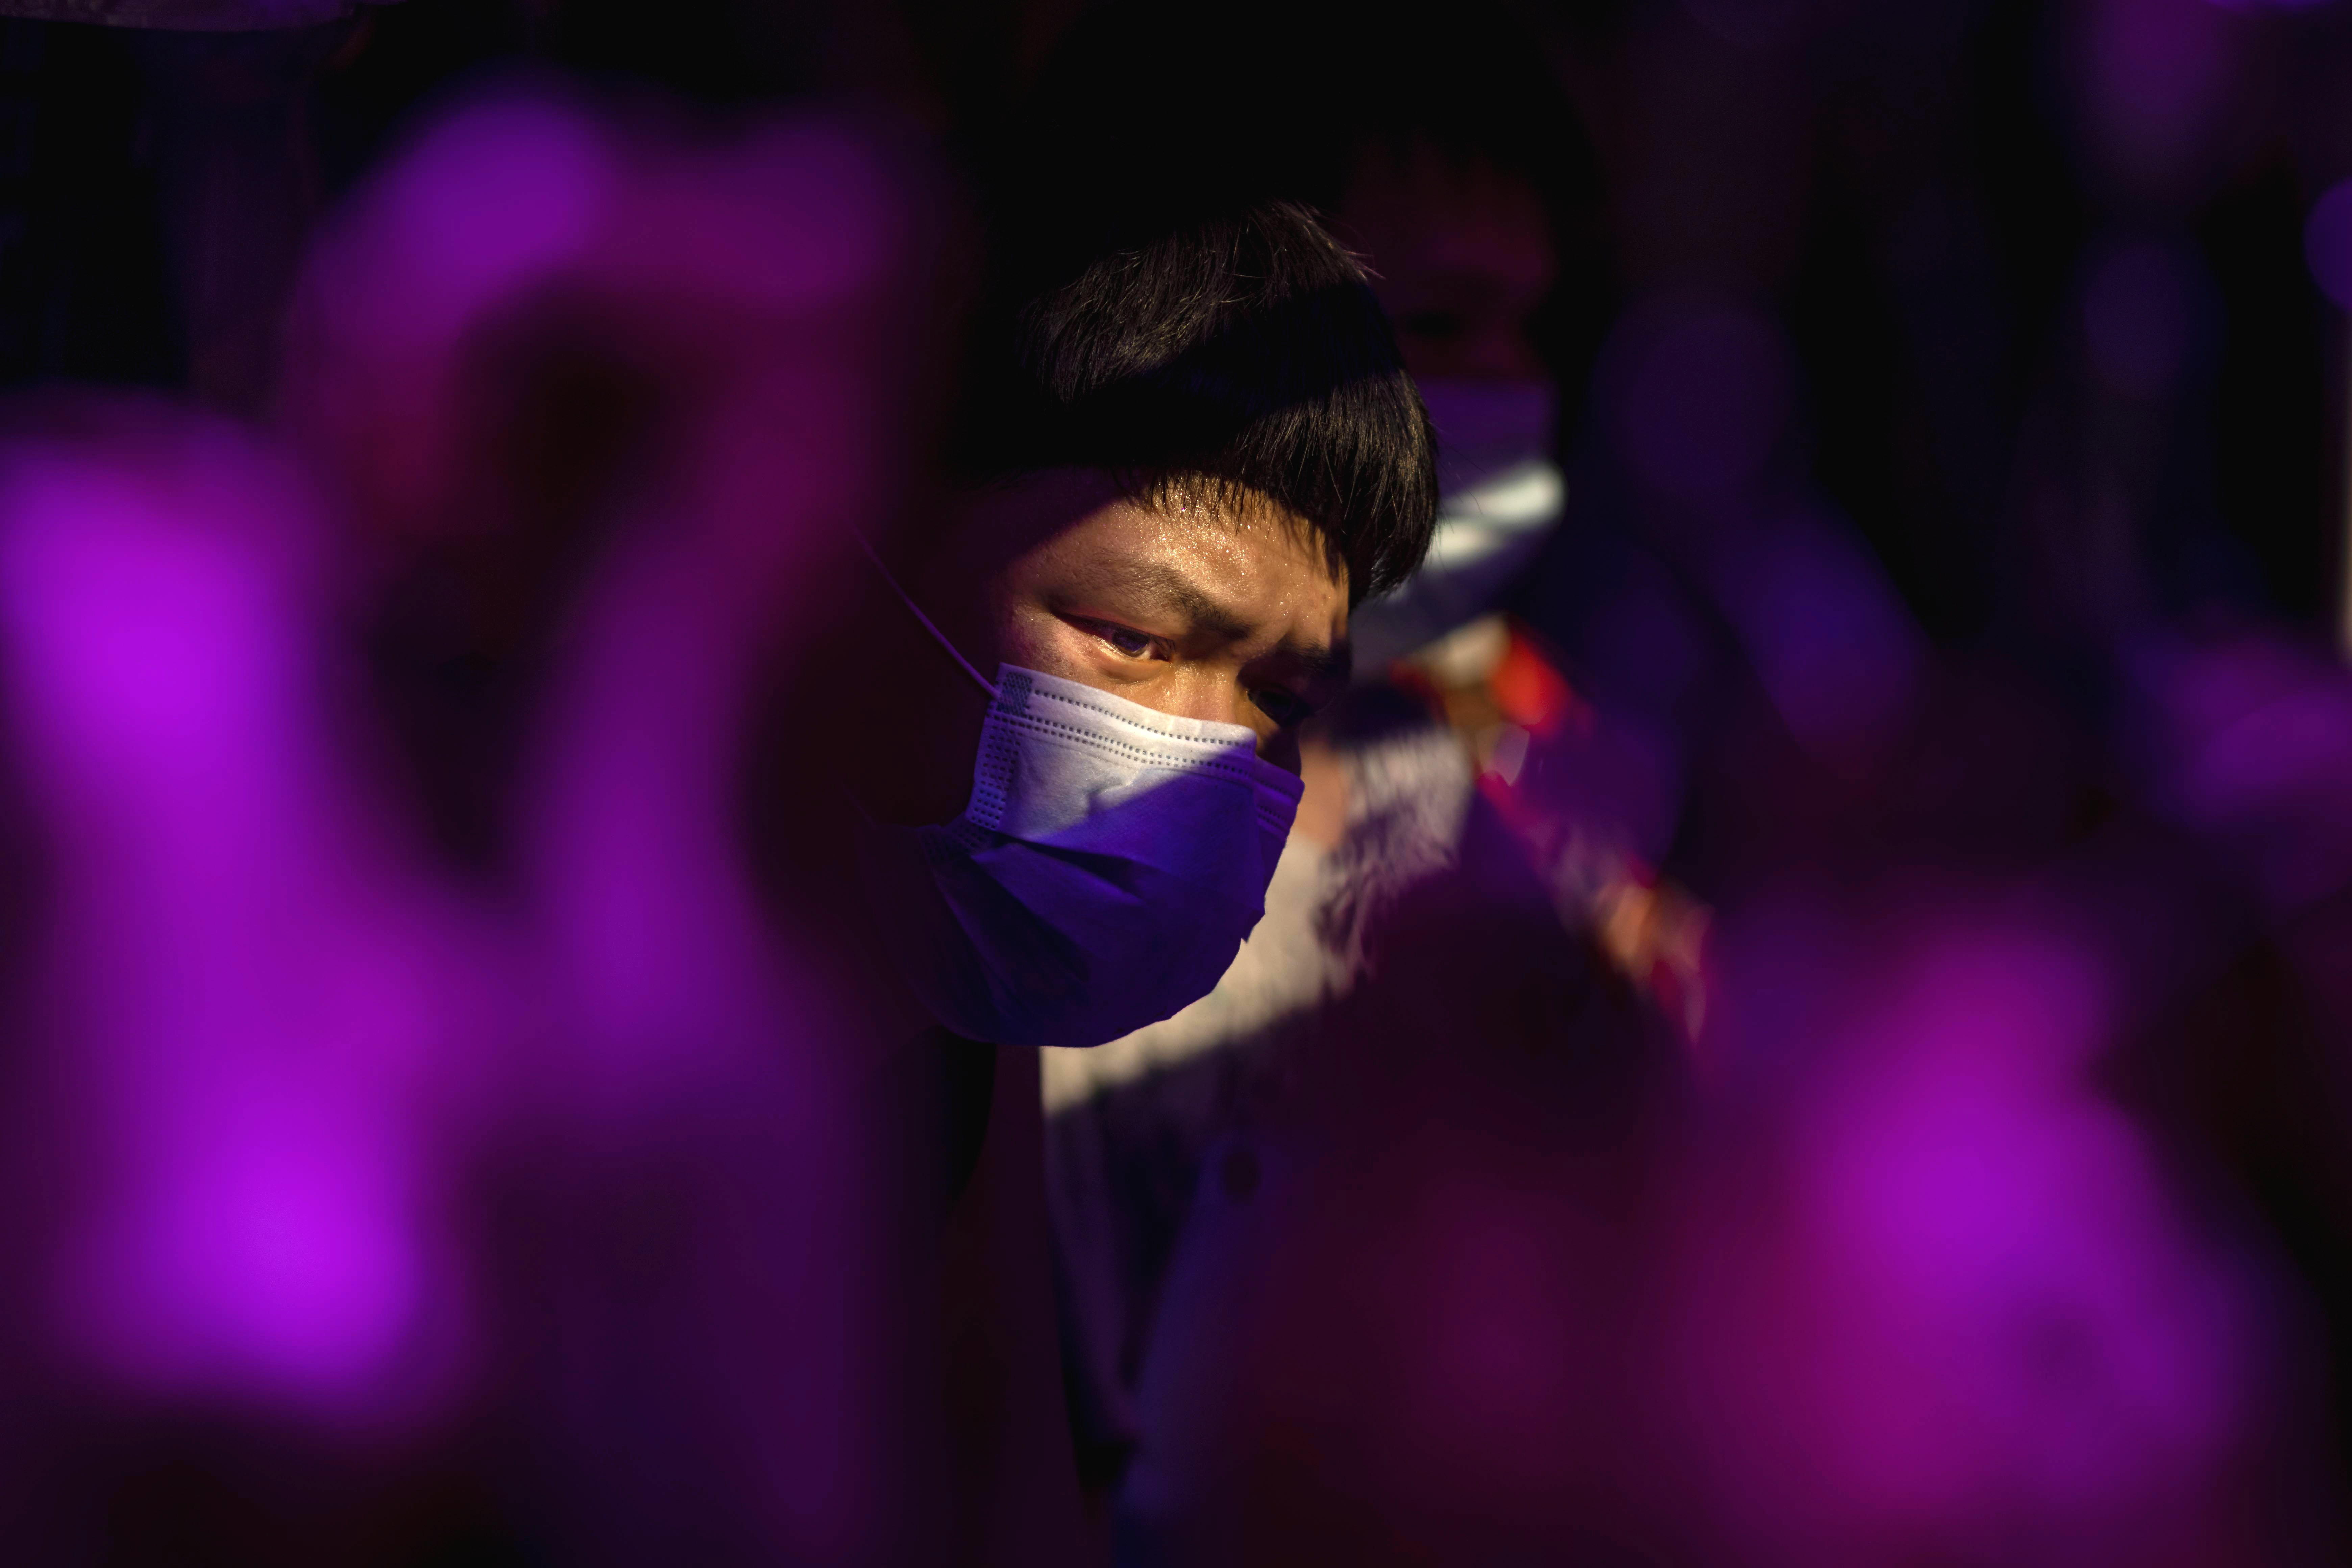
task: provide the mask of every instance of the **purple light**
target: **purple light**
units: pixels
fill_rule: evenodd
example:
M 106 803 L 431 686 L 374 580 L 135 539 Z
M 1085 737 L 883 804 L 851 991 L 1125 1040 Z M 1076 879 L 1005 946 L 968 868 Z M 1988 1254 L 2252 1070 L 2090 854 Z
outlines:
M 1769 318 L 1739 307 L 1719 306 L 1684 313 L 1640 347 L 1623 385 L 1618 414 L 1620 442 L 1637 474 L 1661 493 L 1690 502 L 1721 501 L 1755 481 L 1770 459 L 1790 419 L 1795 374 L 1779 330 Z
M 432 1120 L 422 1111 L 436 1058 L 439 984 L 407 944 L 426 935 L 396 912 L 402 899 L 337 760 L 314 607 L 316 520 L 300 488 L 269 452 L 226 427 L 122 409 L 110 442 L 10 448 L 0 489 L 0 641 L 12 745 L 49 848 L 57 912 L 45 959 L 67 1040 L 52 1065 L 79 1168 L 60 1187 L 79 1223 L 46 1268 L 55 1343 L 80 1374 L 141 1398 L 227 1398 L 358 1425 L 406 1418 L 447 1392 L 439 1370 L 415 1359 L 454 1298 L 431 1209 Z
M 2088 106 L 2116 169 L 2137 183 L 2162 189 L 2196 163 L 2230 97 L 2239 44 L 2235 26 L 2208 6 L 2183 0 L 2101 0 L 2090 7 Z
M 168 1131 L 172 1148 L 149 1147 L 126 1193 L 66 1275 L 59 1329 L 115 1377 L 152 1392 L 216 1388 L 289 1397 L 313 1406 L 367 1408 L 417 1329 L 426 1275 L 399 1158 L 381 1128 L 300 1097 L 285 1097 L 257 1080 L 236 1094 L 214 1087 L 207 1113 Z
M 103 793 L 142 780 L 173 779 L 183 790 L 217 789 L 249 758 L 282 748 L 278 706 L 297 654 L 273 636 L 280 625 L 267 585 L 236 547 L 170 517 L 167 503 L 125 475 L 87 470 L 30 472 L 16 498 L 16 523 L 0 547 L 0 586 L 16 658 L 24 661 L 28 682 L 27 714 L 39 727 L 43 755 L 71 774 L 59 786 Z
M 2084 300 L 2085 338 L 2092 366 L 2103 383 L 2126 396 L 2154 401 L 2177 388 L 2193 347 L 2199 279 L 2190 261 L 2175 247 L 2155 242 L 2124 246 L 2102 259 L 2092 275 Z
M 1822 745 L 1889 728 L 1900 721 L 1914 696 L 1921 658 L 1918 637 L 1901 604 L 1863 552 L 1829 521 L 1794 511 L 1749 546 L 1732 550 L 1720 571 L 1721 592 L 1776 705 L 1793 731 L 1809 744 Z
M 390 182 L 362 242 L 383 252 L 371 258 L 373 278 L 402 283 L 407 292 L 392 300 L 349 300 L 349 327 L 389 344 L 433 341 L 436 334 L 454 331 L 487 300 L 576 255 L 595 229 L 612 184 L 609 160 L 593 126 L 555 108 L 522 102 L 482 106 L 439 127 Z
M 2318 286 L 2341 308 L 2352 310 L 2352 180 L 2346 180 L 2327 190 L 2313 206 L 2305 228 L 2305 250 L 2309 267 Z

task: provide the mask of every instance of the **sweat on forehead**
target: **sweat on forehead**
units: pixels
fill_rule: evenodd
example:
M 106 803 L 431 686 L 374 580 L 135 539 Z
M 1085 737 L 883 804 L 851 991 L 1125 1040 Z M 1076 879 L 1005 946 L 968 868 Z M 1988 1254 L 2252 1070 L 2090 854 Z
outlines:
M 1319 556 L 1333 583 L 1348 584 L 1349 563 L 1343 549 L 1327 530 L 1272 497 L 1251 487 L 1214 476 L 1178 474 L 1120 485 L 1121 492 L 1139 506 L 1177 520 L 1210 521 L 1235 530 L 1276 532 L 1307 553 Z

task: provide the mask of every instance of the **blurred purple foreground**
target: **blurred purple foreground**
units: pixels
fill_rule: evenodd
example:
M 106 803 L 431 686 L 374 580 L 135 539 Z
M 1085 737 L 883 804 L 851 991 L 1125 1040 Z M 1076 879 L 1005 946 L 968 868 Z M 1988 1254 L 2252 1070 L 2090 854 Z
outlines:
M 803 120 L 719 145 L 524 92 L 447 114 L 343 211 L 308 260 L 274 423 L 249 428 L 159 402 L 58 395 L 17 405 L 0 461 L 0 847 L 5 847 L 5 1310 L 0 1449 L 19 1562 L 926 1562 L 940 1555 L 936 1325 L 877 1039 L 835 987 L 826 889 L 764 879 L 739 810 L 758 726 L 856 595 L 856 531 L 887 532 L 922 467 L 926 336 L 908 325 L 933 176 L 874 133 Z M 2352 684 L 2338 667 L 2252 636 L 2126 635 L 2116 744 L 2074 734 L 2019 677 L 1935 655 L 1826 504 L 1779 485 L 1797 374 L 1769 321 L 1721 300 L 1661 296 L 1620 322 L 1597 385 L 1618 481 L 1706 566 L 1701 586 L 1633 574 L 1596 647 L 1628 677 L 1594 701 L 1639 790 L 1561 775 L 1587 827 L 1652 857 L 1673 803 L 1734 781 L 1746 827 L 1719 875 L 1704 1028 L 1677 1042 L 1493 844 L 1402 895 L 1372 934 L 1373 976 L 1329 1009 L 1246 1155 L 1204 1181 L 1142 1377 L 1149 1436 L 1118 1505 L 1136 1553 L 1178 1562 L 2304 1564 L 2333 1555 L 2316 1316 L 2285 1249 L 2224 1172 L 2236 1109 L 2208 1093 L 2250 1007 L 2296 1010 L 2315 1140 L 2352 1131 Z M 2127 320 L 2168 285 L 2161 258 L 2118 256 L 2095 286 L 2091 347 L 2120 379 L 2164 374 Z M 621 410 L 607 468 L 551 473 L 531 441 L 551 384 Z M 522 674 L 470 707 L 402 661 L 432 640 L 507 642 Z M 838 830 L 824 734 L 793 734 L 774 816 L 794 833 Z M 1689 631 L 1696 595 L 1746 651 L 1698 736 L 1672 673 L 1709 682 Z M 2048 826 L 2084 797 L 2099 822 Z

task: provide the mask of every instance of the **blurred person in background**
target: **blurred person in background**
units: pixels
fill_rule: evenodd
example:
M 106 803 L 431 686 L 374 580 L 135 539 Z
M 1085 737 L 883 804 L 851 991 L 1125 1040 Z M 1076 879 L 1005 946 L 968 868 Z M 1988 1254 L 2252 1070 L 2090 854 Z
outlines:
M 476 1493 L 441 1445 L 478 1373 L 479 1288 L 462 1239 L 466 1161 L 498 1116 L 499 1083 L 512 1047 L 507 936 L 420 865 L 393 792 L 368 773 L 357 674 L 334 626 L 342 564 L 329 515 L 297 465 L 254 433 L 166 404 L 83 395 L 11 410 L 0 509 L 12 822 L 10 1037 L 9 1384 L 5 1495 L 13 1549 L 27 1562 L 383 1561 L 471 1529 Z
M 411 1562 L 463 1553 L 576 1562 L 928 1560 L 950 1536 L 940 1497 L 935 1311 L 917 1311 L 933 1221 L 910 1221 L 900 1110 L 868 1064 L 882 1055 L 820 921 L 754 881 L 743 799 L 758 719 L 824 625 L 804 585 L 860 555 L 856 530 L 880 531 L 918 426 L 905 411 L 930 250 L 919 161 L 821 121 L 699 138 L 545 93 L 505 93 L 438 122 L 370 184 L 310 258 L 284 380 L 282 428 L 307 464 L 166 405 L 68 418 L 34 403 L 11 449 L 5 513 L 10 760 L 36 802 L 31 943 L 54 956 L 10 1005 L 35 1043 L 13 1110 L 42 1123 L 20 1146 L 26 1185 L 57 1200 L 13 1230 L 27 1280 L 9 1500 L 35 1561 Z M 399 658 L 423 645 L 502 673 L 503 727 L 467 748 L 415 722 L 439 664 Z M 452 853 L 443 778 L 455 772 L 478 837 Z M 836 791 L 814 785 L 770 806 L 835 808 Z
M 807 679 L 833 605 L 812 589 L 862 563 L 857 537 L 887 528 L 921 427 L 910 409 L 925 363 L 941 230 L 922 165 L 904 146 L 817 118 L 720 126 L 529 92 L 490 98 L 427 135 L 383 175 L 320 249 L 300 320 L 284 417 L 339 482 L 375 590 L 371 665 L 407 772 L 453 866 L 525 923 L 543 1016 L 508 1133 L 482 1160 L 480 1222 L 509 1389 L 486 1441 L 513 1444 L 506 1479 L 536 1534 L 566 1560 L 902 1560 L 944 1550 L 954 1521 L 897 1500 L 941 1497 L 935 1312 L 921 1306 L 930 1237 L 925 1152 L 879 1068 L 896 1042 L 852 981 L 858 954 L 796 886 L 756 875 L 759 813 L 836 810 L 829 782 L 800 773 L 752 799 L 766 715 Z

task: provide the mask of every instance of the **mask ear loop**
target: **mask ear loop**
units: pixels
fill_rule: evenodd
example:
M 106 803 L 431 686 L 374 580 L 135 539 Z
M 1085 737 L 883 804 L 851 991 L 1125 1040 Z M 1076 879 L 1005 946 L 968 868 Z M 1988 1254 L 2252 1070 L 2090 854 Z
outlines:
M 965 673 L 969 675 L 993 701 L 998 696 L 998 688 L 986 679 L 935 625 L 900 584 L 861 531 L 853 527 L 848 531 L 866 557 L 913 617 Z M 880 826 L 856 795 L 845 783 L 842 789 L 856 813 L 869 826 Z
M 900 584 L 875 551 L 861 531 L 852 528 L 851 533 L 868 560 L 919 625 L 989 696 L 992 702 L 999 695 L 997 687 L 978 670 L 936 626 Z

